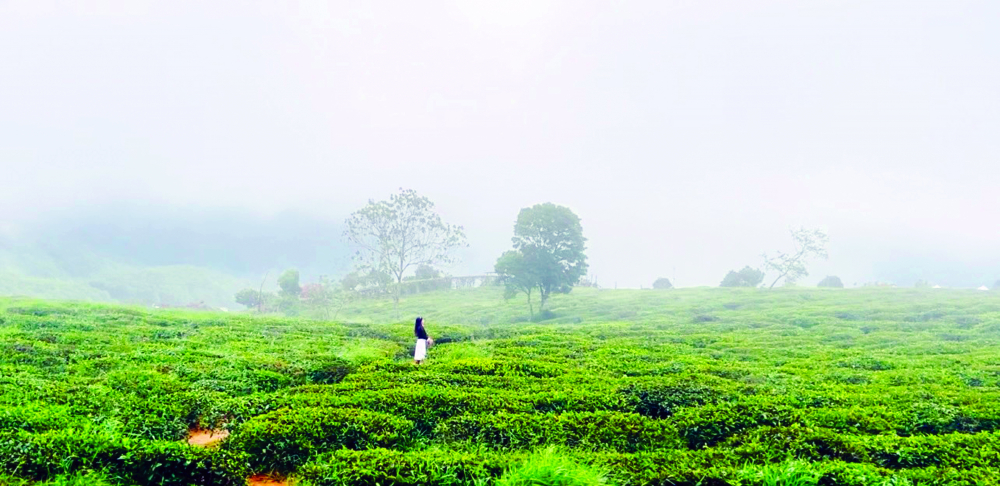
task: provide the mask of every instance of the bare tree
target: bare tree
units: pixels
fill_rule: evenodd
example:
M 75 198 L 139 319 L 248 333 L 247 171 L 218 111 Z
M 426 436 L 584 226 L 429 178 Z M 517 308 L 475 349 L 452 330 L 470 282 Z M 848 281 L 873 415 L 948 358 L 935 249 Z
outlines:
M 263 303 L 264 299 L 263 292 L 263 287 L 269 274 L 269 271 L 267 271 L 260 285 L 257 298 L 258 300 L 258 313 L 263 313 Z
M 805 264 L 810 259 L 815 257 L 827 258 L 828 235 L 820 229 L 812 229 L 800 228 L 791 230 L 791 235 L 793 240 L 794 250 L 788 253 L 779 251 L 772 257 L 766 254 L 763 255 L 765 268 L 778 272 L 778 276 L 772 283 L 769 288 L 773 288 L 783 277 L 787 283 L 793 283 L 799 279 L 808 275 Z
M 435 211 L 433 202 L 411 190 L 400 189 L 400 193 L 392 195 L 389 200 L 377 202 L 370 200 L 366 206 L 352 214 L 346 221 L 345 237 L 358 248 L 355 258 L 358 269 L 365 273 L 391 276 L 396 282 L 392 295 L 397 311 L 400 294 L 400 285 L 407 270 L 422 265 L 437 265 L 454 262 L 452 252 L 455 248 L 467 246 L 463 228 L 445 223 Z

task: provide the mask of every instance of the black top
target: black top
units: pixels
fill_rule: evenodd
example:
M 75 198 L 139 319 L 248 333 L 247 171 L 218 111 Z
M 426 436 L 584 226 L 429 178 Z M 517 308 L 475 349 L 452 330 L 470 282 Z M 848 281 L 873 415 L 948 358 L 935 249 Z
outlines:
M 422 323 L 422 319 L 417 319 L 415 326 L 415 335 L 417 339 L 428 339 L 428 335 Z

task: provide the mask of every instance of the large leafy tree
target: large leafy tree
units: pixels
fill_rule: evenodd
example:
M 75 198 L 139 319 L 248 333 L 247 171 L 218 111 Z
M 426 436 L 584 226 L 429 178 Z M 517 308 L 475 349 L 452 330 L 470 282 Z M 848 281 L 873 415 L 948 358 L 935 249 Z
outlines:
M 794 283 L 799 279 L 809 275 L 805 265 L 810 258 L 827 258 L 827 251 L 828 237 L 822 230 L 814 229 L 798 228 L 791 231 L 794 249 L 790 252 L 779 251 L 773 256 L 763 255 L 765 267 L 778 273 L 778 275 L 768 288 L 773 288 L 783 277 L 788 285 Z
M 585 275 L 588 267 L 584 253 L 586 240 L 583 236 L 580 220 L 570 209 L 550 203 L 545 203 L 522 209 L 518 215 L 512 240 L 514 249 L 503 254 L 494 268 L 504 281 L 508 297 L 523 292 L 529 297 L 529 310 L 533 313 L 530 299 L 533 292 L 538 291 L 540 312 L 552 293 L 569 293 L 573 285 Z
M 345 237 L 358 248 L 354 257 L 359 271 L 366 274 L 390 276 L 396 283 L 393 295 L 394 302 L 398 305 L 400 284 L 407 271 L 422 265 L 436 265 L 454 262 L 453 249 L 467 245 L 463 227 L 445 223 L 434 210 L 434 203 L 412 190 L 400 189 L 400 193 L 392 195 L 389 200 L 377 201 L 370 200 L 366 206 L 355 212 L 346 220 Z

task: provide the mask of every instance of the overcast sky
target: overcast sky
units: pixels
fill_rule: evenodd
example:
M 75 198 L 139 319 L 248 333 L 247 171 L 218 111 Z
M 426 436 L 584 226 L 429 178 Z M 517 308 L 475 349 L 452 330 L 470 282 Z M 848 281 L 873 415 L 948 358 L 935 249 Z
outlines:
M 799 225 L 823 227 L 831 234 L 830 259 L 813 267 L 810 282 L 835 272 L 849 284 L 877 278 L 879 270 L 911 256 L 985 267 L 999 263 L 1000 94 L 1000 1 L 643 1 L 363 2 L 139 1 L 61 2 L 0 0 L 0 225 L 9 231 L 38 218 L 109 203 L 202 208 L 242 208 L 270 215 L 292 209 L 337 221 L 372 198 L 384 198 L 402 186 L 428 195 L 448 221 L 466 226 L 471 246 L 456 273 L 485 271 L 508 245 L 518 209 L 547 200 L 568 206 L 582 218 L 593 272 L 603 286 L 647 286 L 660 275 L 683 285 L 716 285 L 727 270 L 760 263 L 759 253 L 789 246 L 788 228 Z

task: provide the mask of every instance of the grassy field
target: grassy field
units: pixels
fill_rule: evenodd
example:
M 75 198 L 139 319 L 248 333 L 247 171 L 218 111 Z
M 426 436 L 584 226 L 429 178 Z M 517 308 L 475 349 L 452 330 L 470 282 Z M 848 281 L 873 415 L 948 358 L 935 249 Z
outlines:
M 0 299 L 0 484 L 131 485 L 243 484 L 252 474 L 275 471 L 302 485 L 612 484 L 621 485 L 1000 485 L 1000 293 L 933 289 L 780 289 L 699 289 L 628 291 L 582 289 L 551 299 L 550 313 L 529 321 L 524 301 L 504 302 L 497 288 L 415 295 L 400 302 L 398 320 L 392 302 L 360 301 L 343 307 L 333 323 L 235 314 L 158 311 L 90 304 Z M 423 315 L 435 344 L 424 367 L 412 366 L 412 316 Z M 232 435 L 211 448 L 191 446 L 185 441 L 194 429 L 228 430 Z

